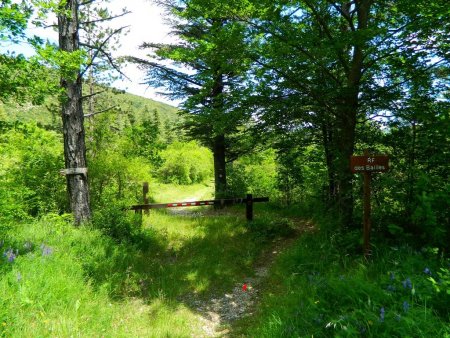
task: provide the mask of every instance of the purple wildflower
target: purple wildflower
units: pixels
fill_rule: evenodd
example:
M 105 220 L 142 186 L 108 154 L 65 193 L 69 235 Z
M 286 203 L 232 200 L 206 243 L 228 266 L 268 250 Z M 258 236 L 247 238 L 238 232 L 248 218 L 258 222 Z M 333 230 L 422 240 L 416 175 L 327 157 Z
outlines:
M 431 270 L 427 267 L 426 267 L 423 272 L 426 274 L 431 276 Z
M 387 290 L 390 292 L 394 292 L 396 290 L 395 286 L 391 285 L 390 283 L 387 287 Z
M 405 289 L 412 289 L 412 283 L 410 279 L 410 278 L 405 279 L 407 280 L 402 281 L 402 284 Z
M 15 251 L 11 248 L 9 248 L 4 254 L 4 255 L 8 261 L 8 262 L 12 263 L 16 258 L 18 254 L 18 251 L 14 252 Z
M 403 309 L 405 313 L 408 312 L 410 306 L 408 302 L 406 301 L 404 301 L 403 304 Z
M 53 249 L 45 245 L 41 245 L 42 253 L 43 256 L 48 256 L 52 254 L 53 253 Z
M 380 312 L 380 322 L 384 322 L 385 316 L 385 308 L 383 307 L 381 307 Z

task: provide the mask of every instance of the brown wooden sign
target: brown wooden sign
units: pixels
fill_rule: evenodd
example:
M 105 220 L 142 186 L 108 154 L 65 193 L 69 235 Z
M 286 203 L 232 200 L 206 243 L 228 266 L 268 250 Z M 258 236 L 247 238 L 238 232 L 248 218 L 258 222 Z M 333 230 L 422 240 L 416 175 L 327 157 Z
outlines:
M 388 171 L 389 167 L 389 156 L 384 156 L 378 155 L 376 156 L 351 156 L 350 161 L 350 165 L 352 173 L 375 172 L 384 172 Z
M 388 156 L 380 155 L 370 155 L 369 150 L 365 150 L 364 156 L 351 156 L 350 161 L 350 168 L 353 173 L 362 173 L 364 178 L 364 196 L 363 200 L 364 204 L 363 211 L 364 209 L 363 224 L 363 246 L 364 256 L 367 258 L 370 254 L 371 215 L 371 205 L 370 201 L 371 189 L 371 177 L 373 172 L 386 172 L 389 168 L 389 160 Z

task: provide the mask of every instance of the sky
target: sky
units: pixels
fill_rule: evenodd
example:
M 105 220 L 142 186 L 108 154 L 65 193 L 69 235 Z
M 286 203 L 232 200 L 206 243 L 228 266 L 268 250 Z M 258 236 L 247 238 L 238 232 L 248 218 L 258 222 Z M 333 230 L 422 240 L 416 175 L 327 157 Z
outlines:
M 115 21 L 115 25 L 119 26 L 126 25 L 130 25 L 129 32 L 123 39 L 121 47 L 117 55 L 131 55 L 144 58 L 146 52 L 138 49 L 139 45 L 145 42 L 149 42 L 168 43 L 173 42 L 173 38 L 169 36 L 170 27 L 165 24 L 163 19 L 164 15 L 163 10 L 148 0 L 127 0 L 126 2 L 122 0 L 112 0 L 110 6 L 112 12 L 120 13 L 124 5 L 131 13 Z M 163 97 L 156 94 L 156 91 L 146 85 L 139 85 L 143 81 L 144 73 L 134 65 L 129 65 L 124 69 L 124 73 L 129 77 L 131 81 L 124 81 L 115 83 L 114 86 L 126 90 L 131 93 L 171 104 L 176 106 L 176 102 L 170 102 Z
M 115 52 L 115 56 L 121 56 L 130 55 L 145 58 L 145 51 L 139 50 L 138 46 L 144 42 L 151 42 L 168 43 L 173 42 L 173 37 L 169 36 L 170 27 L 164 23 L 164 18 L 163 10 L 149 0 L 112 0 L 107 6 L 111 14 L 117 14 L 122 12 L 122 8 L 126 7 L 131 13 L 116 19 L 112 22 L 114 27 L 129 26 L 129 33 L 125 36 L 121 38 L 121 45 L 117 52 Z M 162 96 L 156 94 L 154 89 L 142 84 L 145 74 L 134 65 L 128 65 L 122 70 L 130 80 L 116 81 L 113 86 L 136 95 L 142 96 L 173 105 L 177 105 L 178 102 L 169 101 Z M 45 29 L 39 28 L 30 28 L 27 32 L 31 35 L 36 35 L 56 43 L 57 41 L 57 33 L 50 28 Z M 27 56 L 31 56 L 32 50 L 29 46 L 24 45 L 7 46 L 8 49 L 14 50 L 18 53 L 22 53 Z

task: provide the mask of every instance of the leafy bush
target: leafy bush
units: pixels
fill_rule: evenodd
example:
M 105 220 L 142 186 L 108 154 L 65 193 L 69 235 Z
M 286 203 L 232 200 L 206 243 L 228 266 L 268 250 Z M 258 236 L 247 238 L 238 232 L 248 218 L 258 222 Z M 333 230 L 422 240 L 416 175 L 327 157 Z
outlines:
M 106 235 L 120 242 L 132 242 L 139 238 L 141 231 L 141 222 L 140 215 L 137 215 L 129 211 L 124 211 L 127 205 L 123 203 L 119 203 L 110 203 L 95 211 L 93 215 L 93 223 L 94 227 L 101 230 Z
M 213 168 L 211 152 L 207 149 L 198 145 L 196 142 L 192 141 L 188 143 L 175 142 L 168 146 L 161 154 L 163 160 L 163 164 L 158 171 L 158 176 L 163 183 L 168 183 L 183 184 L 187 185 L 195 183 L 200 183 L 211 177 Z
M 66 207 L 65 181 L 58 171 L 63 168 L 62 140 L 55 132 L 42 129 L 32 124 L 23 124 L 17 123 L 8 127 L 0 137 L 0 186 L 0 208 L 3 218 L 17 219 L 23 218 L 29 215 L 34 216 L 48 212 L 62 212 Z
M 440 187 L 435 187 L 424 174 L 418 182 L 418 189 L 420 193 L 417 197 L 416 207 L 413 213 L 412 218 L 414 222 L 421 231 L 422 237 L 420 242 L 443 249 L 450 249 L 450 231 L 448 224 L 450 217 L 450 183 L 446 182 L 440 185 Z
M 140 192 L 141 192 L 142 182 L 152 180 L 150 174 L 152 167 L 141 158 L 125 158 L 117 151 L 112 150 L 106 151 L 97 155 L 89 164 L 89 176 L 90 184 L 91 202 L 93 209 L 103 208 L 108 206 L 111 202 L 118 201 L 123 201 L 124 203 L 133 204 L 136 200 L 141 198 Z
M 258 154 L 254 154 L 243 157 L 231 165 L 228 166 L 228 186 L 229 194 L 235 196 L 245 196 L 246 193 L 251 193 L 259 197 L 268 196 L 273 198 L 279 194 L 276 187 L 276 165 L 273 150 L 269 150 Z

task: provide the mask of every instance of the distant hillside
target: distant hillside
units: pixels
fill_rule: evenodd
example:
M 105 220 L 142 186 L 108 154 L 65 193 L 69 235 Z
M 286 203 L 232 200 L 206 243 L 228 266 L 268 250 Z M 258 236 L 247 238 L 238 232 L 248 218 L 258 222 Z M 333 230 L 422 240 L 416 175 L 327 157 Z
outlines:
M 174 125 L 180 118 L 177 113 L 177 108 L 161 102 L 131 94 L 109 89 L 95 98 L 96 106 L 96 111 L 112 107 L 110 113 L 117 113 L 119 119 L 123 119 L 119 116 L 127 116 L 127 119 L 138 122 L 150 117 L 154 116 L 154 111 L 156 110 L 162 123 L 169 125 Z M 43 105 L 24 104 L 20 105 L 13 102 L 5 103 L 0 103 L 0 120 L 11 122 L 17 121 L 26 122 L 36 121 L 39 125 L 46 127 L 54 128 L 60 126 L 60 109 L 56 97 L 52 97 L 47 99 Z M 89 112 L 85 108 L 85 115 Z

